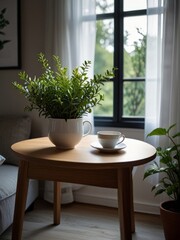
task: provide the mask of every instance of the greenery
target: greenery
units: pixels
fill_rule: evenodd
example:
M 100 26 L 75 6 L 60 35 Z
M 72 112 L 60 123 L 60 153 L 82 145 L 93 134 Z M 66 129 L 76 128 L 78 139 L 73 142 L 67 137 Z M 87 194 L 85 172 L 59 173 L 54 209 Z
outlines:
M 139 36 L 139 39 L 133 43 L 134 50 L 131 52 L 127 52 L 124 46 L 123 54 L 124 65 L 123 69 L 119 69 L 119 71 L 123 71 L 123 77 L 125 80 L 123 84 L 123 116 L 128 117 L 144 117 L 145 111 L 145 87 L 144 80 L 140 80 L 145 78 L 146 49 L 146 36 L 141 31 L 141 29 L 137 28 L 137 32 Z M 107 66 L 111 68 L 113 65 L 114 52 L 113 51 L 114 40 L 113 29 L 113 20 L 96 20 L 96 39 L 95 62 L 95 73 L 99 73 L 103 72 Z M 103 87 L 103 93 L 106 97 L 103 105 L 99 105 L 95 107 L 94 112 L 95 116 L 113 116 L 113 103 L 112 101 L 114 97 L 113 95 L 114 89 L 113 90 L 114 85 L 112 84 L 107 87 Z M 98 6 L 103 12 L 107 5 L 107 1 L 98 2 Z M 124 45 L 125 47 L 129 37 L 129 34 L 126 30 L 124 37 Z M 107 82 L 104 84 L 107 85 Z
M 139 28 L 136 29 L 140 37 L 138 40 L 139 41 L 134 41 L 134 51 L 129 55 L 131 55 L 131 59 L 134 73 L 134 77 L 145 77 L 145 72 L 146 54 L 146 35 L 143 34 Z
M 104 82 L 108 80 L 114 76 L 114 68 L 110 71 L 106 70 L 105 74 L 96 74 L 92 79 L 88 79 L 88 70 L 90 66 L 91 62 L 86 60 L 80 67 L 73 69 L 71 77 L 68 77 L 68 69 L 62 66 L 60 60 L 58 56 L 52 56 L 56 67 L 56 71 L 53 71 L 46 58 L 42 52 L 38 56 L 38 60 L 41 64 L 44 71 L 40 77 L 35 76 L 32 78 L 24 71 L 19 73 L 20 80 L 24 81 L 22 84 L 15 82 L 12 84 L 22 93 L 23 93 L 29 102 L 29 106 L 26 106 L 26 110 L 31 111 L 35 109 L 38 110 L 40 116 L 42 115 L 46 117 L 66 119 L 73 119 L 81 117 L 84 114 L 90 113 L 93 107 L 99 104 L 104 98 L 103 94 L 101 94 L 101 88 Z
M 124 83 L 124 87 L 123 110 L 123 115 L 128 117 L 130 116 L 134 116 L 132 117 L 138 116 L 143 117 L 144 115 L 145 97 L 144 98 L 145 90 L 145 83 L 141 81 L 136 81 L 134 82 L 128 81 Z
M 180 132 L 174 133 L 176 134 L 171 134 L 170 132 L 175 126 L 175 124 L 166 129 L 164 128 L 158 128 L 149 133 L 148 136 L 164 136 L 169 139 L 170 144 L 167 148 L 157 147 L 157 154 L 160 158 L 160 162 L 158 164 L 156 161 L 145 171 L 144 175 L 144 179 L 152 175 L 159 173 L 164 173 L 164 174 L 160 180 L 156 185 L 152 187 L 152 191 L 155 191 L 155 196 L 160 194 L 165 193 L 171 198 L 178 201 L 179 203 L 179 209 L 180 207 L 180 145 L 176 142 L 176 138 L 180 136 Z

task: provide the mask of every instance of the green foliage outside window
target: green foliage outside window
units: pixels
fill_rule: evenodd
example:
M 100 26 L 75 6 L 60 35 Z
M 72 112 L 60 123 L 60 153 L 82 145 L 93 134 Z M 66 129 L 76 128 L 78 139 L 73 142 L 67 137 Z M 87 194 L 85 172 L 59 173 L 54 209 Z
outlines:
M 128 117 L 144 117 L 145 92 L 144 87 L 145 85 L 143 81 L 125 81 L 128 79 L 145 78 L 145 63 L 146 55 L 145 57 L 146 49 L 146 35 L 143 34 L 140 29 L 136 28 L 140 38 L 136 41 L 134 41 L 134 50 L 129 53 L 124 47 L 124 62 L 123 77 L 124 81 L 123 88 L 123 116 Z M 103 72 L 108 67 L 113 67 L 113 56 L 114 52 L 109 50 L 107 46 L 113 46 L 113 35 L 109 31 L 110 27 L 110 23 L 106 24 L 102 20 L 97 22 L 96 42 L 95 61 L 95 73 Z M 113 116 L 113 84 L 106 85 L 108 85 L 102 89 L 105 97 L 104 101 L 101 106 L 97 106 L 94 110 L 95 116 Z M 127 31 L 124 37 L 124 46 L 128 38 L 128 33 Z
M 139 81 L 131 82 L 133 81 L 125 82 L 124 81 L 123 98 L 123 116 L 128 117 L 144 117 L 145 111 L 145 85 L 144 81 Z M 137 29 L 137 31 L 140 35 L 141 37 L 138 41 L 134 42 L 134 47 L 135 47 L 134 51 L 130 54 L 126 54 L 124 58 L 125 60 L 126 70 L 128 67 L 132 70 L 127 72 L 126 74 L 129 73 L 129 78 L 133 77 L 138 78 L 144 78 L 145 76 L 145 70 L 146 48 L 146 36 L 141 33 L 139 29 Z M 128 62 L 126 59 L 129 58 Z

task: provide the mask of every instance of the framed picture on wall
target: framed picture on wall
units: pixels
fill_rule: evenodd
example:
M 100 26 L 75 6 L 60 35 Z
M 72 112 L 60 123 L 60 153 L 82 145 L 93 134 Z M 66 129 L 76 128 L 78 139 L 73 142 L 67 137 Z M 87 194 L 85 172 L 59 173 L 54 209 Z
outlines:
M 20 0 L 0 0 L 0 69 L 11 69 L 20 68 Z

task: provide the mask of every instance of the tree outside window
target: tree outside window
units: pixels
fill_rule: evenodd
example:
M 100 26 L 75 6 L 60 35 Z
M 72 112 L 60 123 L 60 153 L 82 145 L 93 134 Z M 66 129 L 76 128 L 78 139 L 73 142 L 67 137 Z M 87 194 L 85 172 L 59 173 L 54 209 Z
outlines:
M 144 4 L 145 1 L 139 0 L 134 1 L 132 0 L 124 0 L 124 2 L 119 0 L 96 0 L 96 7 L 97 18 L 96 23 L 96 39 L 95 64 L 94 68 L 96 73 L 104 72 L 108 68 L 117 67 L 116 77 L 110 81 L 105 83 L 104 84 L 102 91 L 104 93 L 105 99 L 101 106 L 99 106 L 94 109 L 95 119 L 95 125 L 102 125 L 130 127 L 143 127 L 145 102 L 145 76 L 146 42 L 146 7 Z

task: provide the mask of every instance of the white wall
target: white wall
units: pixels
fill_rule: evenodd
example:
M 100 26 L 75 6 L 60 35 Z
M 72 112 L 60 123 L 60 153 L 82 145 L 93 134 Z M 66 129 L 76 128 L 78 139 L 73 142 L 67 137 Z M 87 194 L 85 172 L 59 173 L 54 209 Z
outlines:
M 45 7 L 44 0 L 23 0 L 21 3 L 21 35 L 22 49 L 21 47 L 22 55 L 22 70 L 26 70 L 30 75 L 39 74 L 40 72 L 39 65 L 37 62 L 37 53 L 44 52 L 44 42 L 45 35 L 44 30 L 45 26 L 44 22 L 45 18 Z M 0 70 L 0 115 L 9 114 L 24 114 L 24 107 L 26 102 L 23 96 L 12 86 L 12 82 L 18 80 L 18 72 L 21 70 Z M 158 213 L 159 199 L 153 197 L 153 195 L 150 191 L 151 187 L 148 183 L 143 181 L 143 171 L 142 167 L 138 167 L 134 175 L 134 193 L 135 209 L 139 211 L 154 212 Z M 117 206 L 116 190 L 110 190 L 91 187 L 85 187 L 76 192 L 76 199 L 83 202 L 88 202 L 97 204 L 105 204 L 109 206 Z M 33 118 L 33 132 L 32 136 L 41 136 L 47 134 L 47 119 L 39 118 L 38 114 L 34 113 L 27 113 Z M 141 139 L 143 140 L 144 136 L 143 130 L 129 129 L 120 129 L 125 133 L 126 137 Z

